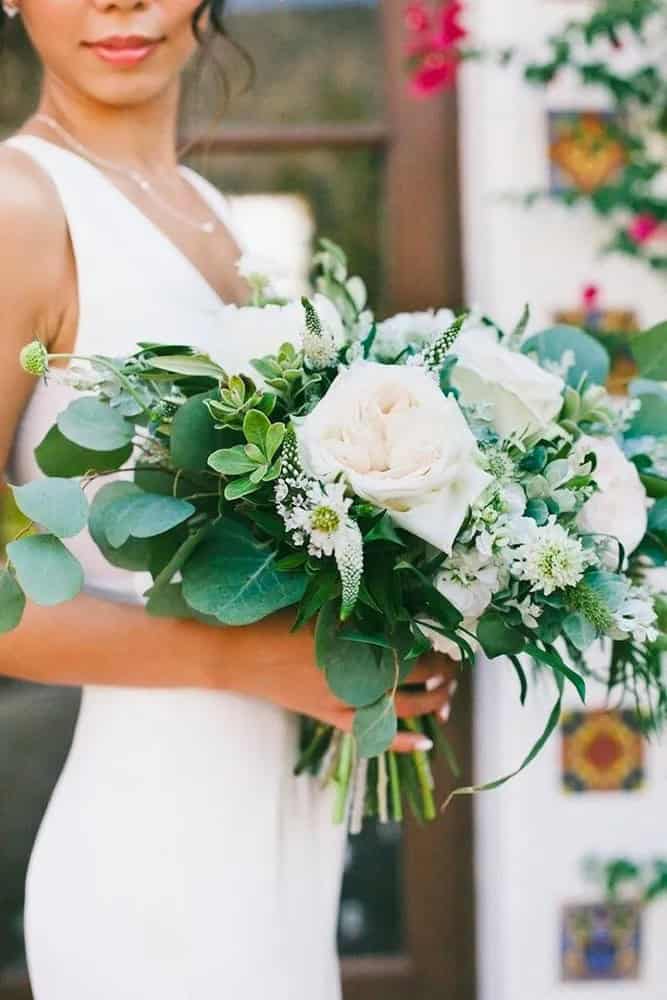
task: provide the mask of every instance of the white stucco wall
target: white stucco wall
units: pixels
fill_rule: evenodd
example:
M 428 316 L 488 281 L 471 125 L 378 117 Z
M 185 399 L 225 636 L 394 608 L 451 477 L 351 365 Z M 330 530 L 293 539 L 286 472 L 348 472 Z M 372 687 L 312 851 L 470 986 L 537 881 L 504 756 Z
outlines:
M 586 855 L 627 856 L 640 860 L 667 855 L 667 741 L 648 748 L 646 786 L 638 792 L 565 794 L 560 785 L 560 740 L 557 736 L 528 770 L 504 788 L 476 797 L 480 1000 L 548 1000 L 573 996 L 580 1000 L 657 1000 L 667 996 L 667 905 L 660 903 L 645 912 L 642 977 L 638 982 L 570 984 L 560 982 L 559 948 L 562 904 L 594 901 L 597 890 L 582 878 L 581 861 Z M 514 69 L 473 65 L 464 69 L 460 88 L 463 221 L 467 299 L 508 326 L 517 319 L 525 302 L 531 303 L 533 329 L 551 323 L 553 309 L 577 306 L 584 284 L 599 284 L 606 308 L 634 308 L 641 325 L 648 326 L 667 316 L 665 280 L 650 273 L 645 265 L 620 257 L 601 257 L 598 252 L 607 230 L 583 207 L 575 211 L 545 202 L 528 210 L 500 199 L 503 193 L 548 187 L 547 109 L 605 108 L 566 79 L 549 90 L 528 87 Z M 525 710 L 518 703 L 518 686 L 509 663 L 480 661 L 476 679 L 476 781 L 488 780 L 515 768 L 540 733 L 553 700 L 553 686 L 534 693 Z M 474 42 L 520 46 L 527 54 L 539 51 L 541 41 L 566 18 L 588 8 L 578 0 L 468 0 L 468 21 Z M 604 691 L 590 687 L 589 704 L 604 706 Z

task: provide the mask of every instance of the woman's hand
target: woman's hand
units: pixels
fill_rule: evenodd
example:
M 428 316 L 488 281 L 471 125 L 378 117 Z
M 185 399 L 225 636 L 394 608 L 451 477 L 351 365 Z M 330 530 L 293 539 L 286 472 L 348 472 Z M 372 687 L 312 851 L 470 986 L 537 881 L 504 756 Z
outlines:
M 293 634 L 287 632 L 293 620 L 293 611 L 278 613 L 252 627 L 238 630 L 240 641 L 238 645 L 238 660 L 235 664 L 233 682 L 227 686 L 237 691 L 268 700 L 286 709 L 312 717 L 344 731 L 351 731 L 355 710 L 336 697 L 328 687 L 324 673 L 315 663 L 314 646 L 314 627 L 312 623 Z M 440 654 L 430 653 L 420 658 L 407 679 L 407 683 L 424 685 L 427 690 L 399 690 L 396 695 L 396 709 L 399 717 L 409 717 L 437 713 L 444 722 L 448 717 L 450 699 L 455 689 L 455 663 Z M 399 732 L 395 738 L 391 748 L 402 753 L 431 749 L 431 741 L 419 733 Z

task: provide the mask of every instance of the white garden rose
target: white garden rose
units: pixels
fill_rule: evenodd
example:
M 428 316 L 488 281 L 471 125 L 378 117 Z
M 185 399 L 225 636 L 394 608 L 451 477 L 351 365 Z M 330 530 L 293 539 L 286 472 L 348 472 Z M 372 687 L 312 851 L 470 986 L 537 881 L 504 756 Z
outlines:
M 304 309 L 300 301 L 294 300 L 282 306 L 272 305 L 261 307 L 226 305 L 220 309 L 220 336 L 216 348 L 209 352 L 212 359 L 222 366 L 228 374 L 245 374 L 252 378 L 258 386 L 264 386 L 263 380 L 251 363 L 251 359 L 277 353 L 283 343 L 288 342 L 299 348 L 303 346 L 306 329 L 306 318 Z M 315 294 L 311 300 L 329 340 L 339 350 L 344 340 L 344 329 L 340 316 L 332 302 L 322 294 Z
M 388 511 L 397 525 L 449 553 L 471 505 L 492 479 L 480 466 L 480 457 L 475 439 L 454 399 L 443 395 L 436 382 L 421 368 L 359 361 L 339 374 L 324 397 L 297 428 L 304 471 L 322 482 L 331 481 L 340 474 L 357 495 Z
M 452 349 L 458 360 L 452 372 L 451 382 L 459 390 L 463 404 L 492 404 L 494 425 L 503 437 L 526 431 L 531 433 L 546 429 L 557 417 L 562 407 L 564 383 L 561 378 L 545 370 L 525 355 L 510 350 L 499 344 L 495 333 L 491 328 L 481 325 L 471 325 L 463 328 Z
M 625 456 L 613 437 L 583 436 L 577 444 L 580 456 L 592 451 L 597 457 L 597 466 L 593 474 L 599 489 L 583 507 L 578 518 L 579 527 L 584 531 L 610 535 L 618 539 L 623 545 L 628 555 L 639 545 L 647 530 L 647 495 L 636 468 Z

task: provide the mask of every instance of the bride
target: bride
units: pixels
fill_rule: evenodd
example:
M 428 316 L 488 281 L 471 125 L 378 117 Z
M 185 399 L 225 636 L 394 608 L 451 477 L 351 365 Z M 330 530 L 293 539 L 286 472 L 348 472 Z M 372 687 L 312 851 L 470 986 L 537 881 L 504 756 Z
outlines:
M 331 795 L 312 775 L 292 776 L 300 712 L 349 730 L 353 712 L 332 696 L 314 663 L 312 631 L 288 635 L 289 612 L 245 628 L 213 628 L 197 622 L 150 618 L 144 611 L 142 574 L 108 566 L 87 534 L 73 541 L 90 585 L 74 602 L 58 607 L 30 606 L 19 628 L 1 638 L 3 673 L 44 684 L 82 686 L 82 701 L 72 745 L 34 843 L 26 882 L 25 931 L 29 975 L 36 1000 L 334 1000 L 341 995 L 334 932 L 344 850 L 344 828 L 331 823 Z M 182 72 L 196 50 L 222 32 L 222 0 L 56 0 L 5 0 L 1 19 L 20 15 L 45 72 L 37 112 L 0 147 L 0 220 L 4 247 L 0 277 L 1 352 L 0 446 L 7 479 L 16 484 L 39 474 L 33 453 L 73 390 L 67 383 L 38 385 L 18 370 L 18 351 L 37 335 L 53 351 L 123 355 L 141 339 L 194 343 L 224 359 L 223 307 L 246 302 L 249 291 L 234 267 L 241 250 L 227 201 L 203 176 L 178 163 L 175 138 Z M 398 698 L 399 715 L 447 712 L 449 667 L 443 658 L 426 657 L 410 677 L 418 686 Z M 402 732 L 393 749 L 411 752 L 424 738 Z

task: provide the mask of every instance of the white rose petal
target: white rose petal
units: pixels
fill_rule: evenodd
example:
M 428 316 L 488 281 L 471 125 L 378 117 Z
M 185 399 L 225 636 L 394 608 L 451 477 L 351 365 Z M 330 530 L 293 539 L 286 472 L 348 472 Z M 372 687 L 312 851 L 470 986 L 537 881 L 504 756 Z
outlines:
M 480 468 L 480 456 L 474 438 L 454 398 L 444 396 L 437 385 L 423 369 L 359 361 L 338 375 L 327 393 L 297 429 L 305 472 L 322 481 L 330 481 L 341 473 L 356 495 L 388 510 L 393 520 L 401 527 L 449 553 L 471 505 L 493 479 Z
M 582 531 L 610 535 L 618 539 L 623 545 L 628 555 L 639 545 L 647 530 L 647 495 L 636 468 L 625 456 L 613 437 L 598 438 L 584 435 L 577 444 L 581 455 L 593 451 L 599 460 L 593 475 L 599 489 L 584 506 L 579 515 L 578 523 Z
M 545 429 L 555 420 L 561 410 L 564 385 L 562 378 L 546 371 L 526 356 L 502 346 L 491 328 L 477 325 L 464 327 L 451 352 L 459 358 L 451 377 L 452 384 L 459 390 L 463 404 L 492 403 L 494 410 L 494 426 L 504 438 L 515 433 L 527 431 L 531 433 Z
M 259 385 L 265 384 L 250 362 L 250 358 L 259 358 L 265 355 L 277 353 L 283 343 L 289 342 L 300 348 L 304 323 L 304 312 L 301 303 L 295 301 L 284 306 L 270 305 L 263 307 L 239 307 L 232 304 L 223 306 L 220 311 L 220 333 L 216 347 L 209 352 L 213 360 L 222 366 L 229 375 L 238 373 L 248 375 Z

